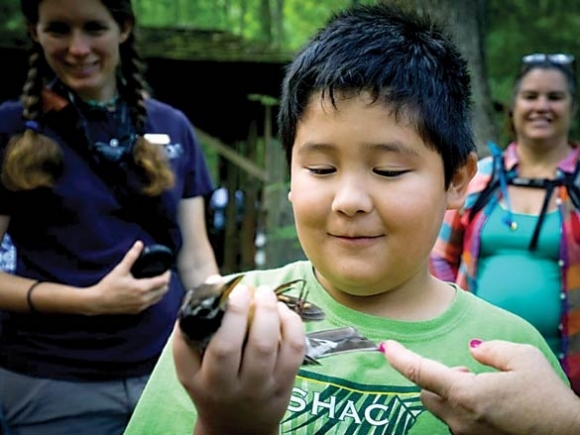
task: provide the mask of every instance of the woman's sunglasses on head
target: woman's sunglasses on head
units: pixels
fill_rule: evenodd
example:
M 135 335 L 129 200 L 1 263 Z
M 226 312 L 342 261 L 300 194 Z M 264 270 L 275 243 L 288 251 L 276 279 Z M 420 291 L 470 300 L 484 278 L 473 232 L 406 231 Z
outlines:
M 532 53 L 534 54 L 529 54 L 522 57 L 522 63 L 527 64 L 547 62 L 562 65 L 570 65 L 574 63 L 575 59 L 573 55 L 562 53 L 549 54 L 545 53 Z

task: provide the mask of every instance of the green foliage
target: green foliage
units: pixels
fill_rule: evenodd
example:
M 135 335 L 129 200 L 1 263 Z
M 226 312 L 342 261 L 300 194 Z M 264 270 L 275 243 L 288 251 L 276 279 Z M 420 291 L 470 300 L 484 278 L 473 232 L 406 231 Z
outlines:
M 132 0 L 139 20 L 138 24 L 146 26 L 174 26 L 190 28 L 224 30 L 251 40 L 265 42 L 286 52 L 296 51 L 337 9 L 356 3 L 373 3 L 377 0 Z M 520 65 L 520 59 L 524 54 L 536 52 L 565 52 L 580 56 L 580 39 L 577 31 L 580 27 L 580 0 L 486 0 L 488 32 L 486 41 L 488 78 L 493 100 L 505 104 L 509 103 L 513 78 Z M 2 19 L 1 28 L 14 29 L 21 25 L 22 19 L 19 14 L 19 2 L 15 0 L 0 0 L 0 15 Z M 278 5 L 282 5 L 282 19 L 278 21 Z M 498 114 L 498 122 L 502 121 Z
M 279 100 L 276 98 L 266 95 L 255 94 L 251 94 L 247 96 L 250 101 L 259 101 L 262 105 L 267 106 L 275 106 L 279 104 Z
M 275 229 L 268 234 L 268 237 L 273 241 L 283 240 L 286 241 L 291 241 L 296 240 L 296 245 L 291 246 L 297 247 L 299 246 L 297 240 L 297 234 L 295 225 L 291 225 L 284 226 Z
M 136 10 L 139 15 L 139 24 L 149 26 L 180 26 L 204 29 L 213 29 L 226 30 L 242 36 L 248 40 L 265 41 L 264 34 L 264 19 L 262 13 L 265 1 L 271 13 L 271 26 L 273 33 L 279 32 L 274 23 L 275 7 L 276 2 L 272 0 L 134 0 Z M 371 0 L 354 2 L 353 0 L 283 0 L 283 8 L 282 49 L 288 51 L 297 50 L 330 16 L 333 11 L 353 3 L 375 3 Z
M 220 156 L 212 147 L 207 144 L 202 140 L 200 140 L 200 143 L 203 154 L 214 185 L 218 185 L 220 181 L 219 172 L 219 160 Z
M 488 0 L 488 15 L 487 60 L 488 78 L 493 100 L 508 105 L 510 101 L 513 81 L 521 65 L 522 56 L 531 53 L 569 53 L 575 55 L 579 60 L 580 52 L 580 41 L 577 30 L 580 26 L 580 2 L 567 0 Z M 573 137 L 580 137 L 578 125 L 574 125 Z M 502 118 L 498 115 L 498 122 L 503 122 Z

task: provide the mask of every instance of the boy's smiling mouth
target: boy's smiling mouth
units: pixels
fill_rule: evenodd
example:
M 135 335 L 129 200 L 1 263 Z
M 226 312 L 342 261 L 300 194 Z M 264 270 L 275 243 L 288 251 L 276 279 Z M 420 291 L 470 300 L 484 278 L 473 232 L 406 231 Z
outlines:
M 328 233 L 329 236 L 340 239 L 347 240 L 368 240 L 377 239 L 381 237 L 383 237 L 383 235 L 375 235 L 353 234 L 340 234 Z

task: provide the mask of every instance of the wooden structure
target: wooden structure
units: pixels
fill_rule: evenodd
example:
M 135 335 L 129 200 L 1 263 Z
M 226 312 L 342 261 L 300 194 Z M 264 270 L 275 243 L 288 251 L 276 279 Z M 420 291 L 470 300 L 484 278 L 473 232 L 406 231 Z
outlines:
M 177 28 L 138 28 L 136 34 L 138 46 L 147 67 L 146 78 L 152 88 L 154 96 L 182 110 L 192 122 L 205 149 L 217 185 L 225 185 L 232 196 L 238 188 L 245 192 L 244 218 L 241 225 L 236 225 L 234 200 L 229 203 L 222 272 L 227 273 L 256 267 L 254 240 L 258 226 L 264 229 L 267 238 L 265 267 L 277 266 L 302 255 L 292 231 L 293 223 L 287 199 L 285 159 L 279 143 L 275 139 L 277 132 L 272 101 L 278 98 L 285 66 L 291 60 L 291 53 L 282 53 L 263 45 L 248 42 L 227 32 Z M 0 89 L 0 100 L 18 97 L 26 74 L 28 40 L 22 32 L 10 32 L 0 30 L 0 54 L 4 63 L 3 85 Z M 226 165 L 224 180 L 219 178 L 217 165 Z M 259 153 L 261 143 L 265 152 Z M 265 95 L 270 98 L 254 98 Z M 216 250 L 223 248 L 215 245 Z

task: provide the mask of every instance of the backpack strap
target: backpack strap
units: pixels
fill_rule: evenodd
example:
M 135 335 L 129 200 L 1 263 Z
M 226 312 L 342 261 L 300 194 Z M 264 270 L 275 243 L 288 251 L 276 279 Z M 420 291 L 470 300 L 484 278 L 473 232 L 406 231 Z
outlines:
M 493 160 L 491 177 L 487 185 L 480 193 L 471 209 L 469 210 L 468 222 L 472 221 L 477 213 L 483 209 L 488 202 L 493 193 L 500 187 L 501 183 L 500 177 L 505 176 L 505 171 L 503 163 L 503 156 L 501 150 L 491 141 L 487 143 L 492 153 Z
M 468 218 L 468 222 L 472 221 L 477 213 L 484 208 L 493 193 L 500 187 L 504 195 L 504 199 L 507 203 L 506 215 L 503 220 L 511 229 L 516 229 L 517 225 L 513 220 L 507 192 L 507 186 L 512 185 L 521 187 L 546 189 L 546 192 L 540 213 L 528 248 L 532 251 L 536 249 L 539 237 L 548 207 L 550 199 L 556 187 L 565 185 L 573 202 L 576 207 L 580 208 L 580 161 L 577 162 L 575 170 L 573 174 L 567 174 L 561 173 L 554 179 L 548 179 L 524 178 L 508 174 L 503 165 L 503 153 L 494 143 L 490 142 L 489 144 L 493 157 L 493 169 L 491 178 L 487 186 L 480 194 L 471 210 Z

